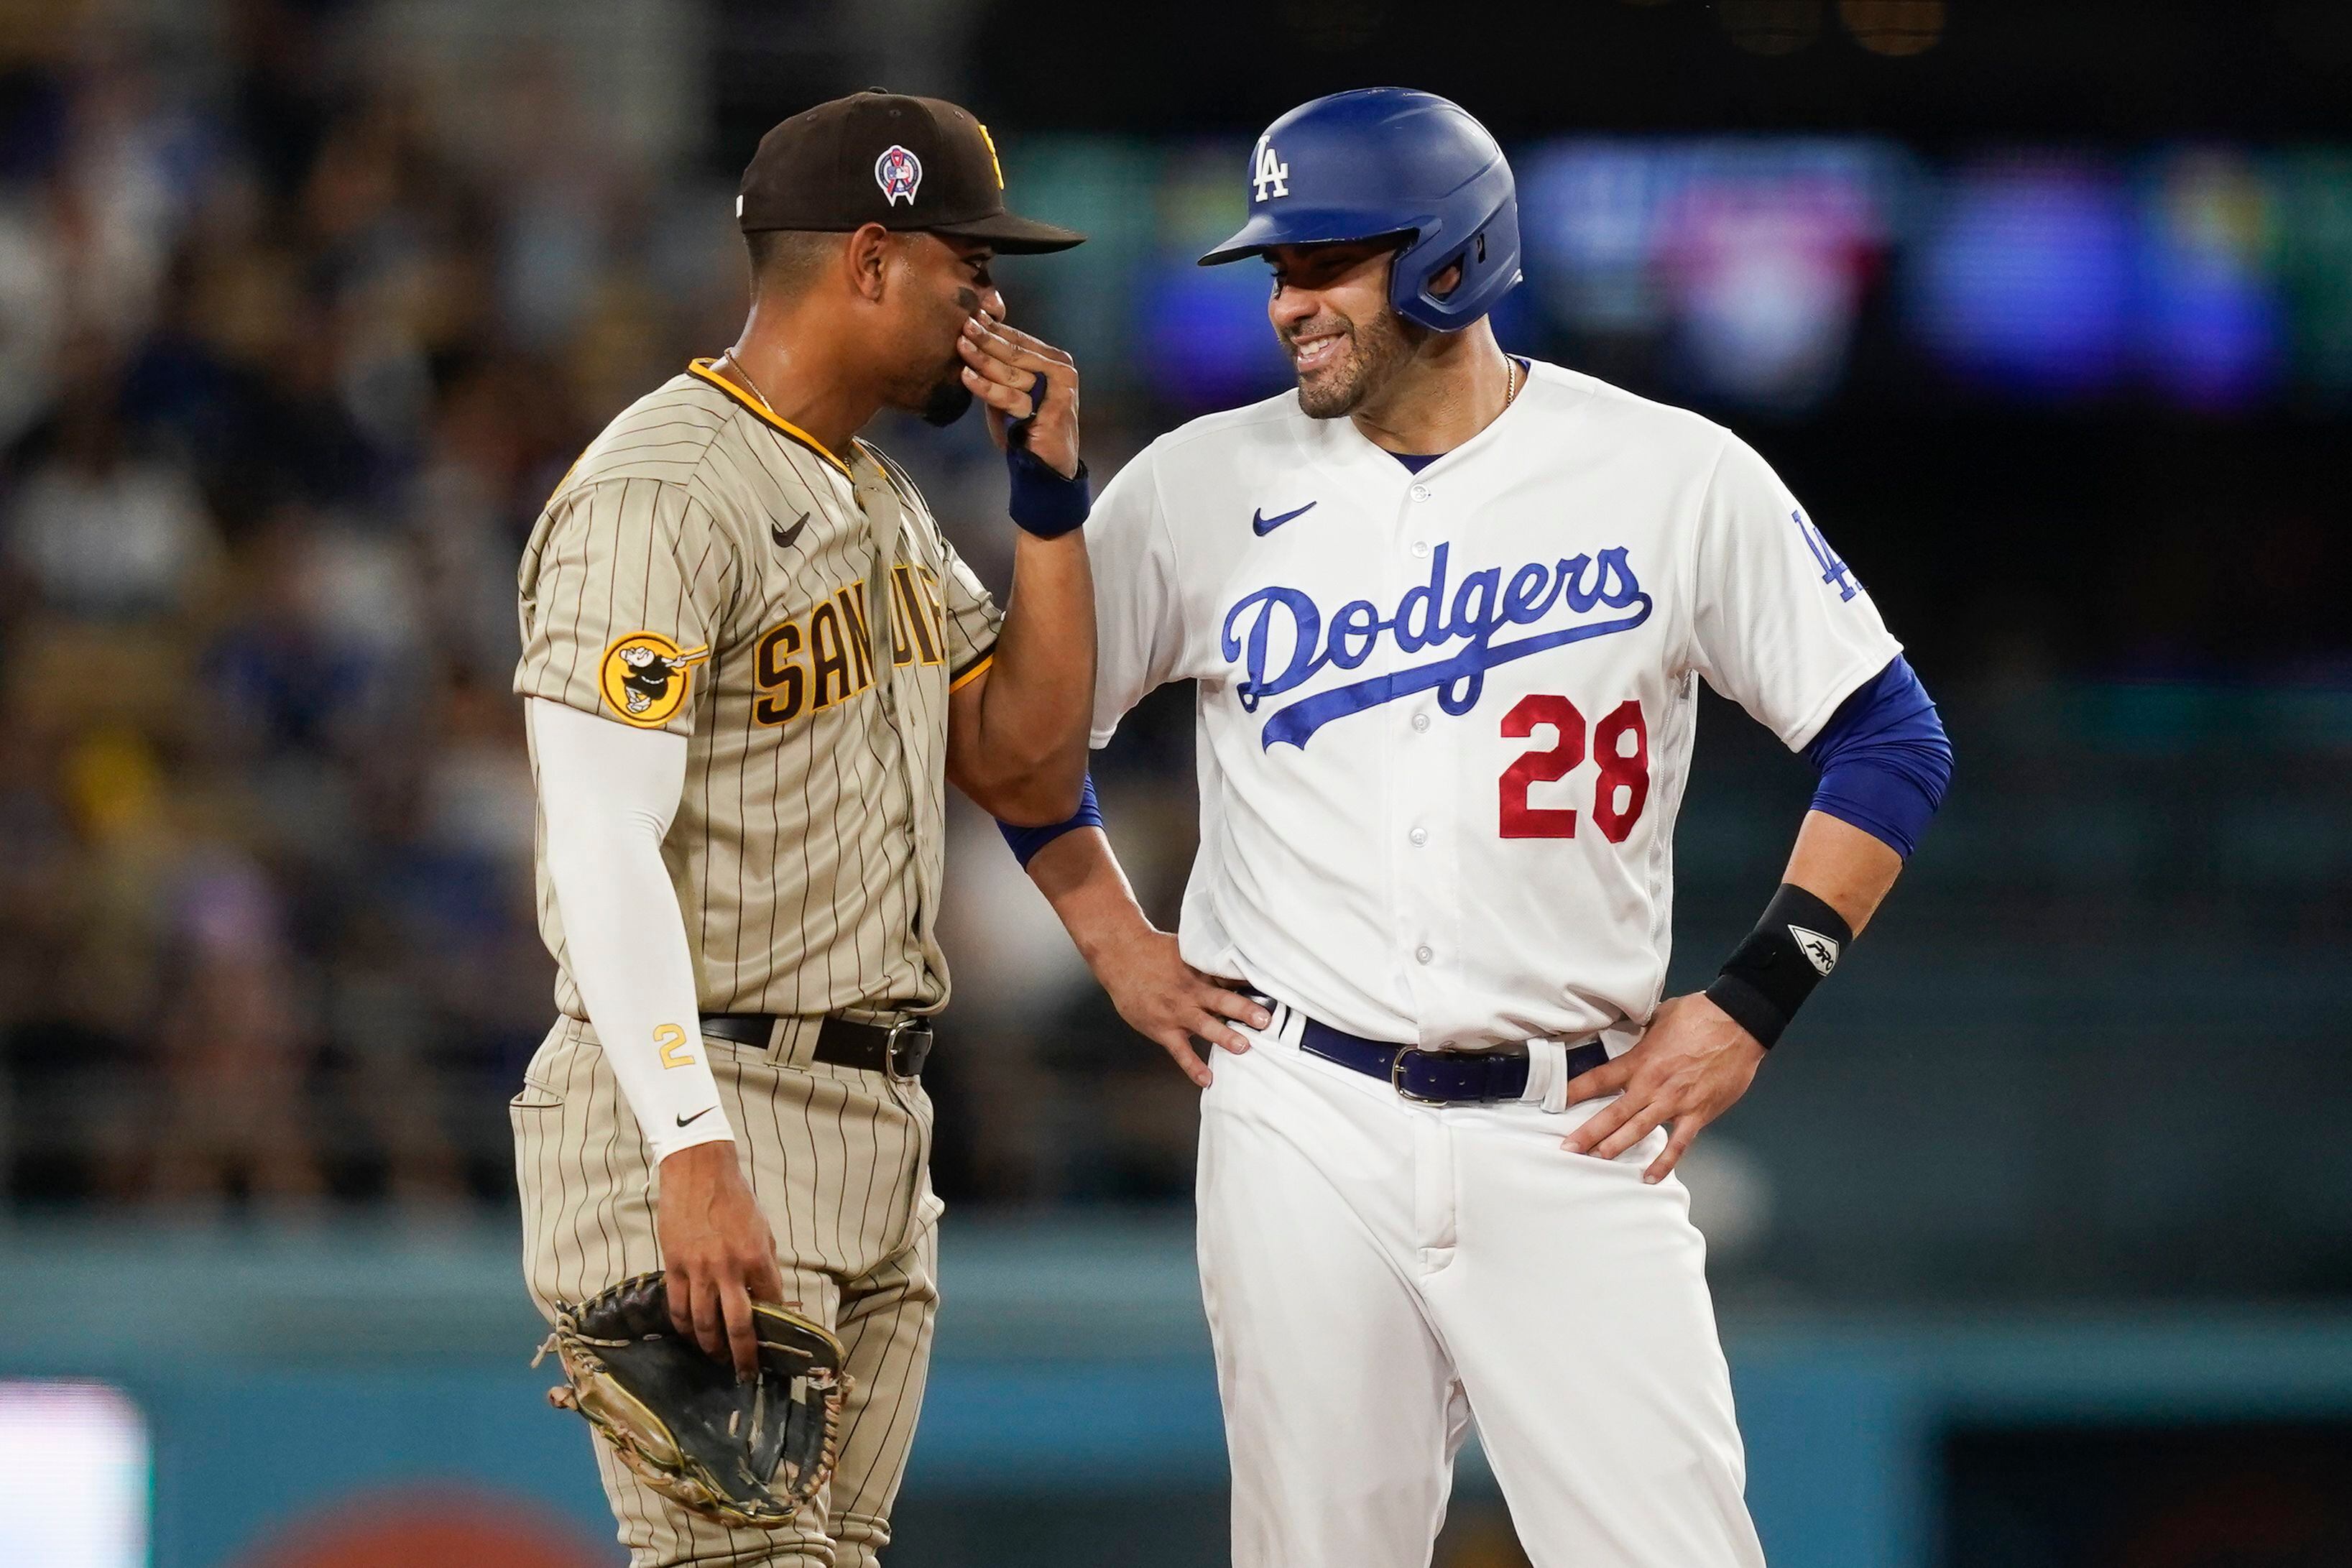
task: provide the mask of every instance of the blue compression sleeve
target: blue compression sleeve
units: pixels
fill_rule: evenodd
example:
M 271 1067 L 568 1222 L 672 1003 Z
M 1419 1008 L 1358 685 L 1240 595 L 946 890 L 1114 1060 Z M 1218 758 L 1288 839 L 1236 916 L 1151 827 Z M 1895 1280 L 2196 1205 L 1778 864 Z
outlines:
M 1085 779 L 1079 806 L 1071 816 L 1057 824 L 1035 827 L 1016 826 L 999 821 L 999 830 L 1024 869 L 1034 856 L 1047 845 L 1065 834 L 1079 828 L 1103 826 L 1103 818 L 1098 807 L 1095 787 L 1089 772 Z
M 1803 753 L 1822 773 L 1811 806 L 1876 837 L 1907 859 L 1944 797 L 1954 756 L 1936 708 L 1906 659 L 1898 656 L 1877 676 L 1847 697 Z

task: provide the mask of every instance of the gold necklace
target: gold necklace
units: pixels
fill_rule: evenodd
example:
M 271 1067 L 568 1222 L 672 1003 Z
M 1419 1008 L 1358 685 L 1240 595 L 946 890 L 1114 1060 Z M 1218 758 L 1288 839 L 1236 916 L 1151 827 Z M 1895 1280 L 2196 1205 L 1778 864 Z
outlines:
M 720 359 L 732 366 L 762 407 L 772 417 L 781 419 L 772 405 L 743 363 L 730 348 L 722 352 Z
M 1506 405 L 1507 409 L 1515 399 L 1518 384 L 1518 363 L 1515 358 L 1507 354 L 1507 386 Z

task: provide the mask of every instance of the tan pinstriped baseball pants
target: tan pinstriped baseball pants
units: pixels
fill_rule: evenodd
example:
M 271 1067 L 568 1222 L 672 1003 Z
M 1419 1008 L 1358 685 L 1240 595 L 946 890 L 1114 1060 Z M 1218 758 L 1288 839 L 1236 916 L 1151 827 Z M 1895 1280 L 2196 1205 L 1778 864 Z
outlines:
M 888 1521 L 920 1408 L 936 1304 L 937 1201 L 927 1173 L 932 1108 L 919 1086 L 893 1083 L 884 1075 L 809 1061 L 818 1020 L 795 1020 L 775 1053 L 710 1038 L 704 1043 L 748 1180 L 774 1233 L 788 1295 L 843 1339 L 855 1387 L 845 1407 L 839 1465 L 823 1504 L 781 1531 L 730 1528 L 693 1515 L 644 1485 L 596 1438 L 597 1463 L 634 1568 L 685 1564 L 788 1565 L 792 1568 L 870 1568 L 889 1541 Z M 542 1313 L 661 1265 L 656 1230 L 656 1173 L 646 1145 L 589 1026 L 562 1018 L 537 1051 L 511 1108 L 522 1208 L 526 1281 Z

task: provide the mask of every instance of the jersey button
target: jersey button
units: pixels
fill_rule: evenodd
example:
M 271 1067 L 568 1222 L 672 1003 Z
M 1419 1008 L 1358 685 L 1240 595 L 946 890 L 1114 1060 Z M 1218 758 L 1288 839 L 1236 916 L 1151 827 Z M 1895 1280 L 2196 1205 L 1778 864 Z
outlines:
M 1412 727 L 1417 731 L 1425 731 L 1430 728 L 1431 721 L 1429 716 L 1425 713 L 1415 713 L 1412 719 Z
M 1430 491 L 1424 485 L 1415 484 L 1411 489 L 1410 492 L 1412 499 L 1415 501 L 1425 501 L 1430 499 Z
M 1419 963 L 1426 964 L 1432 962 L 1434 956 L 1433 949 L 1425 944 L 1415 949 L 1414 956 Z
M 1410 552 L 1416 558 L 1427 557 L 1430 553 L 1430 545 L 1424 541 L 1416 540 L 1411 544 Z
M 1411 843 L 1416 847 L 1424 847 L 1430 837 L 1426 828 L 1416 826 L 1411 830 L 1408 836 Z

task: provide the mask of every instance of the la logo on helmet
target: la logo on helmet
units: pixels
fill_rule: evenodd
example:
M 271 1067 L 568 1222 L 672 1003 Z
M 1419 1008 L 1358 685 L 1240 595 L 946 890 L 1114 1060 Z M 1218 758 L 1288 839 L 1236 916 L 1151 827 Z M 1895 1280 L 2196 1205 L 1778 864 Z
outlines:
M 1271 196 L 1287 196 L 1287 164 L 1280 162 L 1269 140 L 1262 138 L 1256 153 L 1253 183 L 1255 202 L 1264 202 Z

